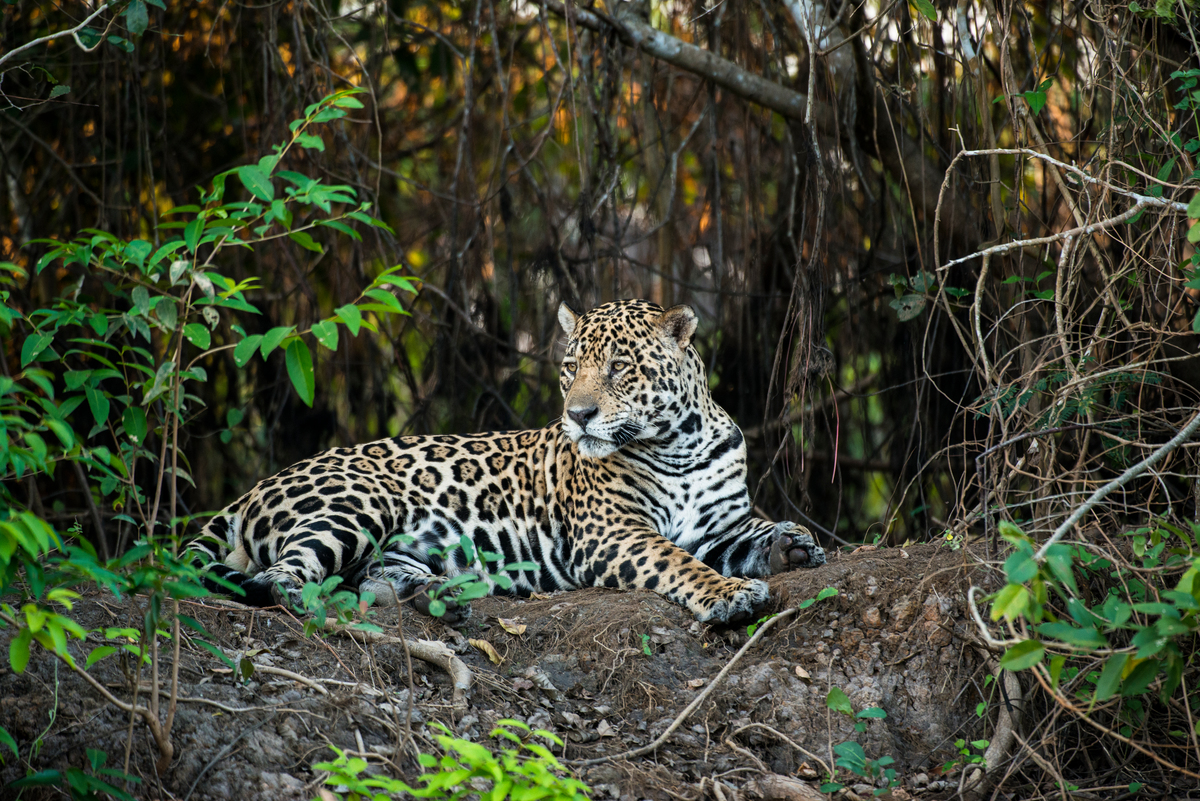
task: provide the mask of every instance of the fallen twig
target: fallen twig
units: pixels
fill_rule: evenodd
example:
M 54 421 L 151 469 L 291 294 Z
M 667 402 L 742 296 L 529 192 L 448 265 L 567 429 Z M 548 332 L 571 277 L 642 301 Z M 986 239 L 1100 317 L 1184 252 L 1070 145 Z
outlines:
M 570 762 L 575 765 L 588 766 L 616 760 L 634 758 L 657 750 L 678 728 L 712 693 L 722 682 L 741 659 L 773 626 L 797 613 L 799 607 L 793 607 L 783 611 L 760 625 L 753 635 L 694 700 L 681 712 L 664 732 L 652 742 L 647 745 L 618 754 Z
M 256 673 L 258 672 L 281 676 L 303 684 L 315 690 L 323 695 L 328 695 L 328 690 L 313 680 L 300 674 L 284 669 L 266 665 L 255 664 L 254 667 Z

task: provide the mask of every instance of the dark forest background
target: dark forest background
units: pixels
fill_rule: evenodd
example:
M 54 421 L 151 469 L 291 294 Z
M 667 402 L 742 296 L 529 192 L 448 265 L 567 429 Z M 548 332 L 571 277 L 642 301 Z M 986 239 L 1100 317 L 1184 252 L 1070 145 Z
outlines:
M 48 305 L 80 278 L 69 266 L 32 269 L 48 245 L 92 228 L 157 244 L 176 233 L 159 227 L 170 208 L 193 203 L 216 174 L 267 155 L 307 105 L 334 91 L 360 86 L 364 107 L 323 131 L 324 149 L 293 153 L 293 170 L 357 189 L 395 233 L 368 227 L 359 243 L 328 229 L 320 255 L 287 239 L 220 257 L 219 270 L 234 278 L 259 277 L 246 333 L 311 324 L 354 298 L 386 267 L 418 279 L 419 294 L 399 296 L 411 316 L 380 319 L 378 333 L 342 338 L 336 352 L 318 351 L 312 408 L 292 391 L 281 352 L 238 369 L 228 349 L 206 358 L 200 408 L 179 449 L 195 484 L 180 495 L 185 514 L 219 508 L 258 479 L 322 448 L 404 433 L 463 432 L 543 426 L 558 417 L 556 307 L 563 299 L 579 309 L 630 296 L 695 306 L 702 320 L 697 342 L 717 398 L 747 432 L 754 500 L 767 515 L 800 520 L 840 541 L 906 541 L 984 533 L 984 508 L 1042 531 L 1083 496 L 1171 436 L 1200 398 L 1195 277 L 1186 215 L 1198 141 L 1193 9 L 1185 4 L 1054 3 L 977 0 L 967 3 L 672 2 L 581 5 L 546 2 L 195 2 L 135 3 L 98 15 L 82 36 L 60 36 L 5 60 L 0 88 L 0 257 L 26 270 L 5 285 L 17 313 Z M 1183 448 L 1110 500 L 1102 519 L 1121 526 L 1155 514 L 1194 520 L 1200 491 L 1195 449 Z M 117 542 L 112 516 L 78 470 L 8 481 L 8 502 L 34 509 L 62 528 L 78 518 L 87 537 Z M 94 8 L 19 1 L 2 6 L 3 51 L 76 27 Z M 29 324 L 18 317 L 3 333 L 5 375 L 15 376 Z M 652 27 L 717 59 L 669 58 L 645 33 Z M 213 330 L 214 347 L 237 340 L 225 323 Z

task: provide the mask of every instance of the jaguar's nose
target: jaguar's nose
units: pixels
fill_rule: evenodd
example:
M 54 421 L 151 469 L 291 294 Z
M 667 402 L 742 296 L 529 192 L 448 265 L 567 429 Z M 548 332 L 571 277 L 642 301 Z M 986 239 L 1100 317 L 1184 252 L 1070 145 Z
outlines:
M 598 406 L 592 405 L 588 407 L 579 409 L 568 409 L 568 416 L 582 428 L 585 428 L 590 420 L 595 417 L 598 412 Z

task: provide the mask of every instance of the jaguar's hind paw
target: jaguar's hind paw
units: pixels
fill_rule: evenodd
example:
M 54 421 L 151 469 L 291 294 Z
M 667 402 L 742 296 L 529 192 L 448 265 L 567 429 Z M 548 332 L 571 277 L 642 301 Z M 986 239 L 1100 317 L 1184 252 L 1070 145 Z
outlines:
M 791 522 L 785 521 L 776 524 L 776 535 L 771 547 L 769 558 L 772 575 L 799 568 L 813 568 L 825 564 L 826 558 L 824 550 L 820 547 L 807 529 Z
M 439 616 L 433 614 L 431 610 L 434 599 L 429 596 L 426 588 L 410 600 L 410 604 L 421 613 L 439 619 L 449 627 L 458 627 L 464 625 L 469 619 L 471 615 L 471 609 L 468 602 L 460 603 L 447 595 L 440 598 L 444 605 L 444 613 Z

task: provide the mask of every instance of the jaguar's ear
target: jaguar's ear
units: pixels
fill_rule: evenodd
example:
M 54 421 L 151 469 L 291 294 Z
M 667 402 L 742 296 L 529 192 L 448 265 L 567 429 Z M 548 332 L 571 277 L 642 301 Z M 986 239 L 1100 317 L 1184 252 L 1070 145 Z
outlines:
M 560 325 L 568 337 L 572 334 L 578 321 L 579 316 L 575 311 L 570 308 L 566 302 L 562 302 L 558 310 L 558 318 Z
M 690 344 L 698 324 L 698 320 L 694 311 L 689 305 L 678 305 L 664 311 L 659 320 L 659 324 L 665 333 L 675 340 L 681 349 L 686 349 Z

